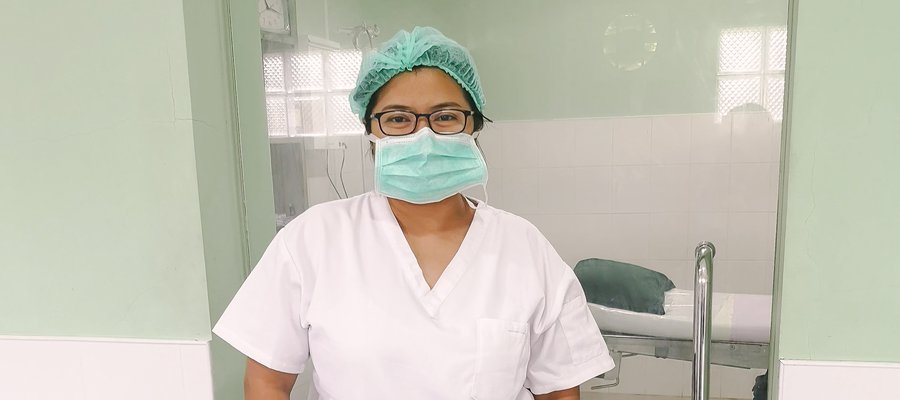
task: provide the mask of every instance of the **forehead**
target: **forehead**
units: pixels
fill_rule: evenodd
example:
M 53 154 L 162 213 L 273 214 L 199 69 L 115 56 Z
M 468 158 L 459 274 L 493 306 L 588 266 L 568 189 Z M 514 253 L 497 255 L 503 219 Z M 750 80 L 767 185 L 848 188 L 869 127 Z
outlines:
M 386 83 L 381 89 L 373 110 L 378 111 L 389 105 L 397 105 L 419 111 L 428 110 L 435 105 L 449 102 L 453 102 L 465 107 L 467 103 L 463 90 L 453 78 L 441 69 L 429 67 L 423 67 L 398 74 Z

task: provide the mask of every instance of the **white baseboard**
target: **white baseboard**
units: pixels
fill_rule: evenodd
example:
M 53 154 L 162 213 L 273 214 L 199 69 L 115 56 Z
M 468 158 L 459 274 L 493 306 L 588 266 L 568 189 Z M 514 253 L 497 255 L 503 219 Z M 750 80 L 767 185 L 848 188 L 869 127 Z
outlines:
M 881 363 L 791 360 L 780 360 L 780 369 L 778 386 L 779 400 L 845 400 L 849 399 L 872 400 L 896 400 L 900 398 L 900 363 Z
M 208 342 L 147 340 L 133 339 L 56 337 L 20 337 L 0 336 L 0 399 L 31 400 L 63 399 L 82 400 L 213 400 L 213 391 Z

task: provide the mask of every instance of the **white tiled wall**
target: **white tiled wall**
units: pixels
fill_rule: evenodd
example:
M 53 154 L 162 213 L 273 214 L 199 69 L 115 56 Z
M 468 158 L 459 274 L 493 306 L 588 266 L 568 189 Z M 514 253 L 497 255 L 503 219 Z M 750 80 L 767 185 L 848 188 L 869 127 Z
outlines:
M 713 114 L 547 121 L 500 122 L 491 126 L 479 138 L 492 172 L 488 188 L 492 205 L 525 216 L 538 226 L 570 265 L 590 256 L 632 262 L 667 274 L 680 289 L 693 287 L 693 249 L 700 240 L 710 240 L 717 246 L 714 285 L 717 291 L 765 294 L 771 293 L 774 259 L 775 216 L 777 197 L 780 126 L 763 113 L 730 115 L 720 120 Z M 690 396 L 690 364 L 685 362 L 636 357 L 625 359 L 621 385 L 603 392 L 679 396 Z M 712 397 L 750 398 L 755 377 L 764 371 L 715 367 L 712 372 Z
M 123 399 L 146 400 L 213 400 L 213 391 L 208 342 L 145 341 L 135 340 L 68 338 L 24 338 L 0 337 L 0 399 L 33 400 L 62 399 L 93 400 L 116 400 Z
M 488 126 L 479 139 L 489 166 L 488 203 L 530 219 L 545 234 L 563 258 L 573 266 L 581 259 L 596 257 L 632 262 L 667 274 L 679 288 L 693 288 L 693 249 L 700 240 L 712 241 L 718 250 L 715 262 L 714 285 L 715 291 L 761 294 L 771 293 L 774 264 L 775 218 L 777 198 L 780 124 L 772 121 L 767 113 L 742 113 L 719 118 L 714 114 L 674 115 L 642 117 L 499 122 Z M 625 360 L 634 367 L 623 369 L 622 384 L 610 392 L 667 395 L 689 395 L 689 363 L 636 357 Z M 344 178 L 350 196 L 371 189 L 371 162 L 366 138 L 348 137 Z M 754 377 L 762 372 L 715 368 L 711 396 L 749 399 Z M 310 204 L 337 198 L 325 175 L 325 150 L 314 150 L 310 144 L 306 151 Z M 336 176 L 342 151 L 331 150 L 331 176 Z M 480 198 L 480 189 L 471 193 Z
M 502 122 L 489 126 L 479 139 L 491 170 L 488 188 L 491 204 L 526 217 L 539 226 L 570 265 L 588 257 L 611 258 L 646 266 L 668 274 L 678 287 L 692 288 L 693 247 L 701 240 L 711 240 L 717 247 L 715 286 L 722 291 L 765 294 L 771 292 L 774 249 L 774 229 L 777 198 L 779 128 L 765 112 L 729 115 L 718 121 L 714 114 L 542 121 Z
M 877 400 L 894 400 L 900 398 L 900 387 L 897 383 L 900 378 L 900 364 L 892 363 L 824 361 L 784 360 L 780 361 L 780 382 L 770 384 L 771 391 L 778 390 L 778 398 L 782 400 L 833 400 L 854 399 Z

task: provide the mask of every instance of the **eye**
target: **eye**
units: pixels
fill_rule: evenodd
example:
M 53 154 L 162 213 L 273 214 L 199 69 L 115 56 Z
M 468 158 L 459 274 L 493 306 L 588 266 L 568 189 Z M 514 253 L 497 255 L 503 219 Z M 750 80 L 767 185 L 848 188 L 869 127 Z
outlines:
M 456 122 L 461 121 L 463 117 L 462 114 L 456 111 L 442 111 L 435 114 L 433 118 L 434 122 Z
M 394 112 L 392 113 L 384 114 L 382 117 L 382 121 L 386 123 L 393 124 L 404 124 L 409 123 L 413 120 L 414 116 L 404 112 Z

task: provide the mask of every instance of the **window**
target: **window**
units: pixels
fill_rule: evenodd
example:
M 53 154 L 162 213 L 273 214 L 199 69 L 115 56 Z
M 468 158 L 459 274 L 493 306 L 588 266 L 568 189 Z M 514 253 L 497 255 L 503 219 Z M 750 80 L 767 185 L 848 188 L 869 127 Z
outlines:
M 299 52 L 272 53 L 264 55 L 263 70 L 269 138 L 274 142 L 312 136 L 358 134 L 364 133 L 363 126 L 350 110 L 348 97 L 355 85 L 361 62 L 361 52 L 356 50 L 332 50 L 313 48 L 307 51 Z
M 786 26 L 777 27 L 749 27 L 726 29 L 721 32 L 719 44 L 718 93 L 718 115 L 722 116 L 737 108 L 756 105 L 769 112 L 774 120 L 781 121 L 783 112 L 784 80 L 786 57 L 787 35 Z

